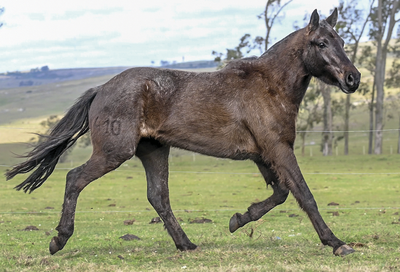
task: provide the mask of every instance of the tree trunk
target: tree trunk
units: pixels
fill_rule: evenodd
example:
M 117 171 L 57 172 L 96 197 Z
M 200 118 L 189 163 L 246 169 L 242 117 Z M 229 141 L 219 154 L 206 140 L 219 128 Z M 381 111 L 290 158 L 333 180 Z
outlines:
M 271 22 L 272 18 L 269 18 L 268 15 L 268 8 L 273 4 L 274 0 L 268 0 L 266 4 L 266 7 L 264 12 L 264 16 L 266 29 L 265 46 L 265 51 L 269 50 L 268 49 L 269 41 L 270 32 L 273 24 L 273 20 L 271 24 Z
M 301 153 L 304 158 L 305 152 L 305 140 L 306 132 L 302 132 L 300 133 L 301 143 L 302 143 L 301 146 Z
M 378 0 L 378 28 L 377 46 L 376 69 L 375 75 L 376 93 L 375 118 L 375 141 L 374 154 L 382 154 L 382 140 L 383 118 L 383 107 L 384 91 L 383 87 L 384 83 L 384 72 L 385 72 L 383 64 L 383 53 L 382 44 L 383 32 L 382 9 L 382 0 Z
M 267 26 L 267 29 L 265 41 L 265 51 L 266 51 L 268 50 L 269 40 L 270 33 L 271 29 L 272 28 Z
M 280 13 L 283 9 L 285 7 L 291 2 L 294 0 L 291 0 L 288 1 L 282 5 L 280 4 L 282 4 L 280 0 L 267 0 L 266 6 L 264 12 L 264 17 L 266 28 L 267 28 L 265 42 L 265 51 L 267 51 L 269 47 L 270 41 L 270 36 L 271 30 L 274 24 L 275 19 L 279 16 Z M 272 12 L 269 17 L 268 12 L 269 8 L 271 8 Z M 273 6 L 276 4 L 276 7 Z
M 399 4 L 399 0 L 393 2 L 391 6 L 391 12 L 389 17 L 388 28 L 386 38 L 384 44 L 382 44 L 384 32 L 382 17 L 382 0 L 378 0 L 378 28 L 377 47 L 376 70 L 375 74 L 376 92 L 375 131 L 375 154 L 382 154 L 383 132 L 383 114 L 384 92 L 385 71 L 386 65 L 387 50 L 393 31 L 394 27 L 397 22 L 395 19 L 395 15 Z
M 377 65 L 376 82 L 376 94 L 375 117 L 375 147 L 374 154 L 382 154 L 383 135 L 384 119 L 384 86 L 385 76 L 386 56 L 386 52 L 381 47 L 381 51 L 377 57 L 377 62 L 376 67 Z
M 332 132 L 332 119 L 331 98 L 331 89 L 325 84 L 321 82 L 318 83 L 319 87 L 321 91 L 323 98 L 324 109 L 323 118 L 323 131 L 322 140 L 323 154 L 324 156 L 328 156 L 332 155 L 332 141 L 333 137 Z
M 349 143 L 349 135 L 350 125 L 349 127 L 350 119 L 349 121 L 350 116 L 351 100 L 351 96 L 347 94 L 346 99 L 345 105 L 344 126 L 344 155 L 348 155 L 349 153 L 348 149 Z M 354 39 L 354 46 L 351 58 L 351 62 L 354 64 L 356 62 L 358 49 L 360 40 L 362 36 L 370 15 L 368 15 L 364 22 L 359 35 L 358 38 Z M 372 8 L 372 2 L 371 4 L 370 11 Z
M 369 123 L 370 121 L 369 128 L 369 139 L 368 154 L 372 154 L 373 144 L 373 140 L 374 130 L 373 132 L 374 124 L 374 109 L 375 91 L 375 81 L 374 79 L 372 92 L 371 96 L 371 100 L 369 108 L 369 112 L 370 118 Z
M 344 18 L 344 22 L 346 25 L 343 29 L 339 28 L 339 30 L 343 36 L 349 37 L 347 43 L 353 44 L 350 59 L 352 63 L 356 62 L 359 43 L 366 27 L 369 21 L 375 0 L 371 0 L 368 14 L 365 19 L 360 29 L 358 28 L 361 17 L 356 13 L 357 9 L 354 5 L 354 3 L 357 7 L 358 1 L 347 1 L 346 4 L 342 1 L 340 1 L 341 10 L 342 15 Z M 347 155 L 349 154 L 349 139 L 350 121 L 351 97 L 347 95 L 345 104 L 344 127 L 344 154 Z M 349 28 L 347 28 L 347 24 L 349 24 Z
M 344 133 L 344 155 L 348 155 L 349 136 L 349 115 L 351 103 L 349 94 L 346 97 L 345 108 Z

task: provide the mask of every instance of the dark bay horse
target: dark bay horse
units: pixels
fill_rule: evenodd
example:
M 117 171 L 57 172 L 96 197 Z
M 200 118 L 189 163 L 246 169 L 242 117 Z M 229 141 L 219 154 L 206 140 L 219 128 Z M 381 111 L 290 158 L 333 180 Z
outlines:
M 346 255 L 355 251 L 336 237 L 325 223 L 318 210 L 317 205 L 301 173 L 293 151 L 296 132 L 295 125 L 299 107 L 310 81 L 313 76 L 329 84 L 337 86 L 345 93 L 352 93 L 359 87 L 360 73 L 348 59 L 343 48 L 343 41 L 334 30 L 338 15 L 336 9 L 327 19 L 320 22 L 318 13 L 314 11 L 307 26 L 289 35 L 259 57 L 247 58 L 230 62 L 224 69 L 209 73 L 198 73 L 152 68 L 135 68 L 124 71 L 103 85 L 90 89 L 75 103 L 42 143 L 38 144 L 27 156 L 27 160 L 5 173 L 8 180 L 19 174 L 34 171 L 24 182 L 16 186 L 17 190 L 32 191 L 41 186 L 53 171 L 61 154 L 75 143 L 78 138 L 90 130 L 94 151 L 86 163 L 70 171 L 67 175 L 64 202 L 60 221 L 57 227 L 58 235 L 52 238 L 49 248 L 52 255 L 63 249 L 74 230 L 74 219 L 78 196 L 88 184 L 120 166 L 124 162 L 135 155 L 140 159 L 146 171 L 148 200 L 162 219 L 177 248 L 181 250 L 192 250 L 197 247 L 189 239 L 177 221 L 170 207 L 168 183 L 168 157 L 171 146 L 217 157 L 239 160 L 251 159 L 255 162 L 268 185 L 273 188 L 273 195 L 261 202 L 252 204 L 244 214 L 235 213 L 229 221 L 229 230 L 233 232 L 248 223 L 259 219 L 274 207 L 285 202 L 290 191 L 310 219 L 323 244 L 331 246 L 335 255 Z

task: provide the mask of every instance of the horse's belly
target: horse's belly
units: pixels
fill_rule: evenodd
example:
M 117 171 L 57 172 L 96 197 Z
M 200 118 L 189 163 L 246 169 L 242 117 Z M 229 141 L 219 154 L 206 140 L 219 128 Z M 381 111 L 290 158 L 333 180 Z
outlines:
M 158 140 L 172 146 L 187 150 L 192 151 L 211 156 L 224 158 L 239 159 L 251 159 L 259 153 L 255 142 L 249 131 L 236 127 L 237 128 L 231 127 L 230 128 L 224 127 L 214 128 L 216 127 L 204 127 L 200 125 L 191 124 L 193 125 L 166 130 L 160 129 L 155 135 Z

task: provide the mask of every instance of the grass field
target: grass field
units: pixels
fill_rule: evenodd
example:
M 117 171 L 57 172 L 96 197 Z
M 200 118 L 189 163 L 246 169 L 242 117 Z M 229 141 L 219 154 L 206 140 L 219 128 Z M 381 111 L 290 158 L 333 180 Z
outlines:
M 147 201 L 145 174 L 139 161 L 133 158 L 115 171 L 89 185 L 80 195 L 76 216 L 75 232 L 64 249 L 52 257 L 48 251 L 48 245 L 58 223 L 64 194 L 65 176 L 68 170 L 85 162 L 90 153 L 90 149 L 75 148 L 67 163 L 60 164 L 48 181 L 33 194 L 25 194 L 12 189 L 24 179 L 20 176 L 6 183 L 4 177 L 0 183 L 0 271 L 256 271 L 400 271 L 400 155 L 396 155 L 398 130 L 384 132 L 384 155 L 376 156 L 363 155 L 367 150 L 368 115 L 365 106 L 359 106 L 351 112 L 350 156 L 342 156 L 343 142 L 339 141 L 332 157 L 322 157 L 319 145 L 321 138 L 318 126 L 314 128 L 317 132 L 308 132 L 305 156 L 301 156 L 298 142 L 295 150 L 303 173 L 318 204 L 323 218 L 339 238 L 354 245 L 356 252 L 343 258 L 333 256 L 331 248 L 322 246 L 307 216 L 300 210 L 292 197 L 258 221 L 247 225 L 233 234 L 228 233 L 229 218 L 236 212 L 244 213 L 250 204 L 267 198 L 272 192 L 266 185 L 252 162 L 215 159 L 174 149 L 170 158 L 170 190 L 172 207 L 184 230 L 199 249 L 193 252 L 178 252 L 161 224 L 148 224 L 157 215 Z M 110 76 L 39 86 L 0 90 L 0 173 L 20 160 L 11 153 L 22 154 L 27 151 L 25 143 L 33 136 L 29 133 L 41 131 L 39 123 L 52 114 L 62 115 L 78 96 L 89 88 L 107 81 Z M 384 129 L 397 129 L 398 119 L 387 119 Z M 119 237 L 129 233 L 138 236 L 140 240 L 125 241 Z M 211 223 L 198 224 L 189 222 L 197 218 L 211 219 Z M 125 225 L 123 221 L 135 219 L 132 225 Z M 32 225 L 39 230 L 24 230 Z M 340 117 L 336 117 L 336 124 L 340 124 Z M 340 204 L 336 206 L 327 205 L 333 202 Z M 361 100 L 356 94 L 353 101 Z
M 336 235 L 347 243 L 355 243 L 356 252 L 343 258 L 333 256 L 331 248 L 322 246 L 305 213 L 300 210 L 292 197 L 258 221 L 247 225 L 233 234 L 229 234 L 228 225 L 230 217 L 236 212 L 244 212 L 251 203 L 264 199 L 271 194 L 271 189 L 266 187 L 255 166 L 250 161 L 234 161 L 217 159 L 175 150 L 170 158 L 171 169 L 170 181 L 171 205 L 183 228 L 199 249 L 193 252 L 178 252 L 161 224 L 149 224 L 150 220 L 157 215 L 147 201 L 145 176 L 139 160 L 132 159 L 115 171 L 94 182 L 83 191 L 78 202 L 76 217 L 75 233 L 63 250 L 52 256 L 48 253 L 48 245 L 58 223 L 63 197 L 66 174 L 72 163 L 61 164 L 46 183 L 32 194 L 25 194 L 12 189 L 23 177 L 0 184 L 0 267 L 5 271 L 232 271 L 399 271 L 400 245 L 400 170 L 400 156 L 341 156 L 339 161 L 336 157 L 309 157 L 299 158 L 299 163 L 319 206 L 321 214 Z M 83 149 L 76 149 L 71 157 L 77 164 L 90 151 Z M 128 233 L 138 236 L 141 240 L 125 241 L 119 238 Z M 211 219 L 211 223 L 197 224 L 189 222 L 197 218 Z M 23 231 L 27 226 L 35 226 L 39 230 Z M 135 219 L 133 225 L 124 225 L 124 221 Z M 337 202 L 339 206 L 328 206 L 332 202 Z

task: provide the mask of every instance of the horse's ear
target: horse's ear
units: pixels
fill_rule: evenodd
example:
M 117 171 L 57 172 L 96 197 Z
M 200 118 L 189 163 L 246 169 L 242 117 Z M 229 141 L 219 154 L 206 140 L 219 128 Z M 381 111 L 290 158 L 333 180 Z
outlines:
M 312 14 L 310 20 L 310 21 L 307 27 L 308 32 L 310 33 L 316 30 L 319 26 L 319 16 L 317 10 L 315 9 Z
M 337 8 L 335 8 L 331 15 L 327 18 L 326 19 L 326 23 L 327 21 L 329 25 L 330 24 L 333 28 L 336 25 L 338 17 L 338 12 Z

